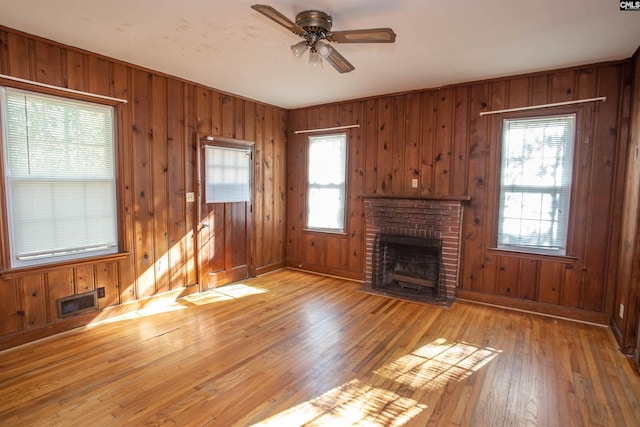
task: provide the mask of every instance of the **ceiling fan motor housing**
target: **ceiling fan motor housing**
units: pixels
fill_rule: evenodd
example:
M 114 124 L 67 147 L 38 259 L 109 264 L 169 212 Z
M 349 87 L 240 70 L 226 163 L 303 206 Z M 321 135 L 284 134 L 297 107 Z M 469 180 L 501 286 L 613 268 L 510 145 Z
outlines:
M 309 11 L 304 11 L 297 14 L 295 23 L 306 31 L 316 33 L 323 33 L 325 36 L 331 30 L 332 24 L 332 19 L 330 15 L 320 11 L 308 10 Z

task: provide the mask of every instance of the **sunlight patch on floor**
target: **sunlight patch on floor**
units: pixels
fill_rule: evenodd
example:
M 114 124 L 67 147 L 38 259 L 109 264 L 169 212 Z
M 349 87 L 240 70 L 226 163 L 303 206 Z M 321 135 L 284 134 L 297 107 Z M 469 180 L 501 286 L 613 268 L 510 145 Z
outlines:
M 430 390 L 443 388 L 450 381 L 461 381 L 487 364 L 501 352 L 491 348 L 481 348 L 461 342 L 450 343 L 443 339 L 439 339 L 412 352 L 384 366 L 375 372 L 377 374 L 401 384 L 412 388 Z
M 418 404 L 415 400 L 400 395 L 383 388 L 364 383 L 359 380 L 355 379 L 347 383 L 328 391 L 320 396 L 299 405 L 253 426 L 342 426 L 346 425 L 369 426 L 401 426 L 405 424 L 414 416 L 422 411 L 427 406 Z
M 176 311 L 182 310 L 194 305 L 200 306 L 219 302 L 232 300 L 267 292 L 265 289 L 253 287 L 242 283 L 236 283 L 194 294 L 177 299 L 169 299 L 171 298 L 150 300 L 148 304 L 137 310 L 110 318 L 94 322 L 87 326 L 93 326 L 98 324 L 111 323 L 140 318 Z
M 375 370 L 367 380 L 354 379 L 319 396 L 269 418 L 255 425 L 268 427 L 285 426 L 400 426 L 404 425 L 427 408 L 426 404 L 420 402 L 422 396 L 442 393 L 449 382 L 460 382 L 492 361 L 502 351 L 491 348 L 480 348 L 464 342 L 448 342 L 444 339 L 438 339 Z
M 196 305 L 206 305 L 206 304 L 242 298 L 248 296 L 260 294 L 267 292 L 265 289 L 255 287 L 240 283 L 222 286 L 200 293 L 186 296 L 182 299 Z

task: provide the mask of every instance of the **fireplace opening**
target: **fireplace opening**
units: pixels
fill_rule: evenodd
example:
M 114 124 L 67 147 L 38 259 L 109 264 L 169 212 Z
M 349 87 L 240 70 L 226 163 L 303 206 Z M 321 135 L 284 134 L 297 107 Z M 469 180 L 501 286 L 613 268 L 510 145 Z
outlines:
M 441 280 L 441 260 L 442 244 L 440 239 L 434 239 L 384 234 L 377 234 L 373 257 L 373 275 L 371 285 L 373 289 L 390 295 L 429 302 L 439 302 L 446 301 L 446 292 L 444 280 Z

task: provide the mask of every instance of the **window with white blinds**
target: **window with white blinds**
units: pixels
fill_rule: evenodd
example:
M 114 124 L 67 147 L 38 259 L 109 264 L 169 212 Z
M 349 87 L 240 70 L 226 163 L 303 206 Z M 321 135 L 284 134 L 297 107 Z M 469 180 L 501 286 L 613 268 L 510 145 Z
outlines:
M 519 119 L 503 119 L 500 183 L 499 220 L 497 241 L 498 248 L 549 254 L 565 255 L 567 238 L 572 175 L 573 152 L 575 128 L 575 114 Z
M 346 174 L 346 134 L 333 134 L 335 135 L 309 136 L 308 167 L 307 210 L 307 222 L 306 227 L 317 231 L 338 232 L 343 232 L 345 228 L 345 196 Z
M 21 267 L 117 252 L 117 208 L 114 143 L 114 114 L 111 106 L 34 93 L 5 87 L 0 90 L 1 99 L 5 178 L 12 267 Z
M 205 202 L 210 203 L 249 202 L 251 197 L 251 191 L 250 187 L 251 181 L 251 149 L 243 149 L 214 146 L 205 146 Z

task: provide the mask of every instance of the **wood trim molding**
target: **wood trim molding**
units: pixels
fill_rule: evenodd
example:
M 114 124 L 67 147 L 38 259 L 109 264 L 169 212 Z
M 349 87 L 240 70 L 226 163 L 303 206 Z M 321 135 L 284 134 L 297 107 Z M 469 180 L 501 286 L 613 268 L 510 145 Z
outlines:
M 604 326 L 608 326 L 611 318 L 610 314 L 548 304 L 496 295 L 487 294 L 471 291 L 457 289 L 456 294 L 456 298 L 462 300 L 497 306 L 507 309 L 521 311 L 531 312 L 537 314 L 596 324 Z

